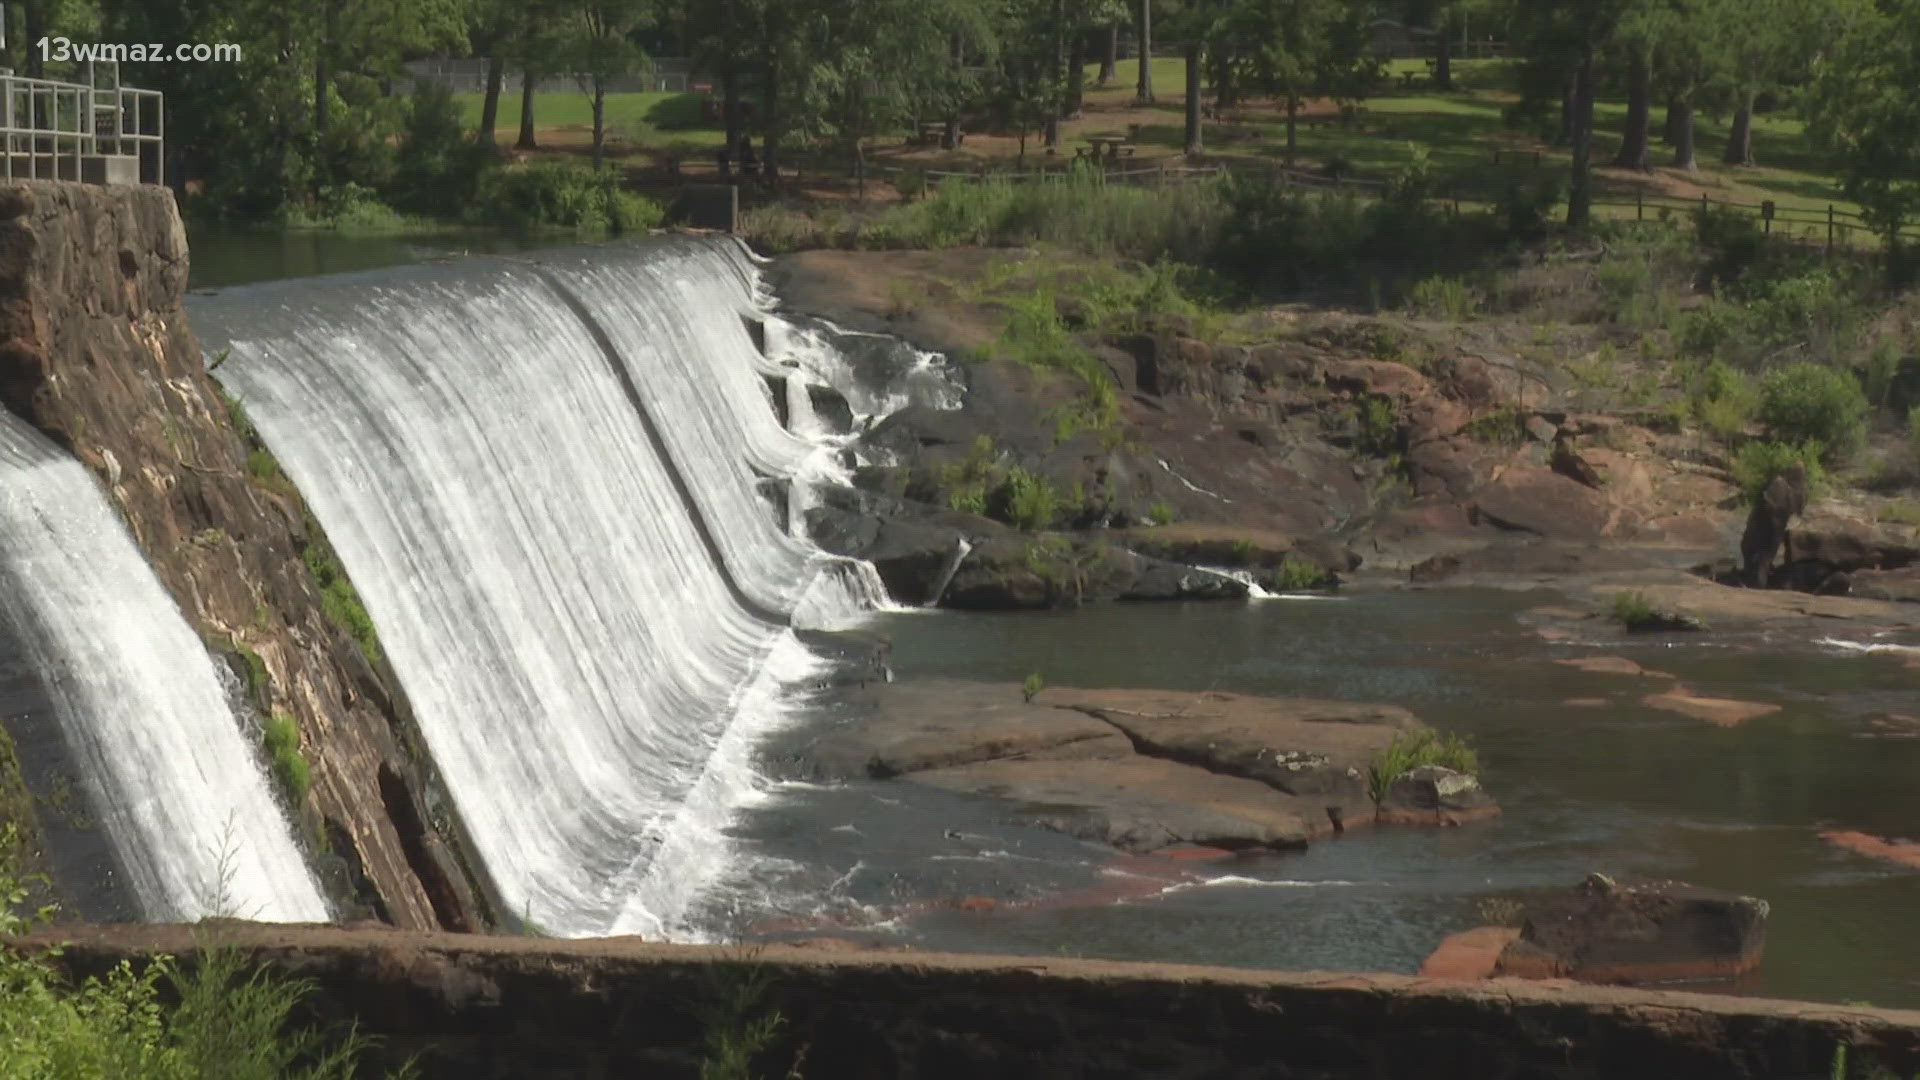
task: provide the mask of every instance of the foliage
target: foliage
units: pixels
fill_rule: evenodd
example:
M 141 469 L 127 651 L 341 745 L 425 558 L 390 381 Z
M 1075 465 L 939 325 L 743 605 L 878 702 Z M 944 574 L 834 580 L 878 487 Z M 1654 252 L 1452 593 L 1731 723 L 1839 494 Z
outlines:
M 252 967 L 236 949 L 206 947 L 192 964 L 184 965 L 162 955 L 138 969 L 124 960 L 105 975 L 72 982 L 61 974 L 48 956 L 8 948 L 6 940 L 48 922 L 53 910 L 22 911 L 31 884 L 8 857 L 11 839 L 0 832 L 0 1075 L 21 1080 L 137 1077 L 148 1080 L 352 1080 L 371 1041 L 353 1032 L 336 1033 L 289 1023 L 313 988 L 309 981 L 284 979 Z
M 1806 472 L 1810 494 L 1825 484 L 1825 472 L 1821 464 L 1822 448 L 1817 442 L 1794 444 L 1761 440 L 1754 440 L 1743 445 L 1735 456 L 1732 471 L 1746 501 L 1750 504 L 1756 502 L 1766 487 L 1776 476 L 1793 465 L 1801 465 Z
M 1744 431 L 1758 408 L 1759 396 L 1750 379 L 1735 371 L 1723 361 L 1715 360 L 1703 366 L 1691 380 L 1688 389 L 1688 405 L 1693 416 L 1717 439 L 1724 443 L 1730 442 Z
M 1892 244 L 1902 224 L 1920 212 L 1920 99 L 1910 89 L 1920 83 L 1920 0 L 1888 0 L 1878 5 L 1852 5 L 1850 25 L 1841 25 L 1838 45 L 1818 59 L 1807 99 L 1811 132 L 1834 154 L 1840 169 L 1842 191 L 1861 206 L 1869 225 Z
M 1418 281 L 1408 293 L 1408 306 L 1415 311 L 1432 318 L 1459 322 L 1468 320 L 1479 307 L 1480 301 L 1472 288 L 1457 277 L 1437 275 Z
M 1047 529 L 1055 523 L 1061 512 L 1061 498 L 1059 493 L 1045 477 L 1019 466 L 1014 466 L 1007 470 L 1004 481 L 990 506 L 990 514 L 1023 530 L 1034 531 Z
M 1334 574 L 1311 562 L 1286 556 L 1272 575 L 1272 589 L 1281 592 L 1303 592 L 1332 588 L 1337 582 Z
M 657 226 L 664 215 L 658 204 L 622 189 L 616 172 L 597 171 L 569 162 L 549 159 L 491 170 L 481 177 L 470 213 L 475 223 L 526 233 L 567 230 L 618 235 L 642 232 Z
M 1036 671 L 1028 674 L 1023 682 L 1022 691 L 1023 702 L 1030 703 L 1042 692 L 1045 686 L 1045 681 L 1041 673 Z
M 702 1027 L 705 1050 L 700 1066 L 700 1080 L 753 1080 L 758 1075 L 753 1068 L 755 1061 L 772 1043 L 786 1022 L 779 1010 L 763 1007 L 774 980 L 773 973 L 759 963 L 756 954 L 747 954 L 737 965 L 716 965 L 707 977 L 705 989 L 693 1007 Z
M 300 748 L 299 734 L 296 723 L 290 715 L 282 711 L 273 711 L 262 724 L 262 739 L 274 776 L 295 807 L 304 802 L 310 785 L 310 766 Z
M 1621 591 L 1613 595 L 1609 609 L 1612 617 L 1630 631 L 1652 629 L 1664 624 L 1666 616 L 1655 607 L 1642 591 Z
M 1164 526 L 1172 524 L 1176 519 L 1176 512 L 1170 504 L 1163 501 L 1155 503 L 1150 509 L 1148 516 L 1150 521 L 1156 526 Z
M 1771 372 L 1761 381 L 1757 416 L 1774 439 L 1799 444 L 1815 442 L 1821 445 L 1830 459 L 1843 458 L 1855 448 L 1864 436 L 1867 403 L 1856 381 L 1846 373 L 1817 364 L 1802 362 Z
M 334 623 L 349 634 L 369 662 L 377 666 L 383 658 L 376 630 L 361 600 L 329 542 L 309 513 L 302 559 L 320 592 L 323 610 Z
M 1477 753 L 1461 735 L 1442 735 L 1430 728 L 1397 733 L 1389 745 L 1377 755 L 1370 769 L 1370 793 L 1376 802 L 1383 800 L 1393 782 L 1413 769 L 1427 765 L 1436 765 L 1471 775 L 1478 775 L 1480 766 Z
M 1044 289 L 1006 301 L 1010 309 L 1008 320 L 994 347 L 994 355 L 1039 369 L 1063 372 L 1078 381 L 1080 392 L 1076 399 L 1055 413 L 1056 437 L 1062 442 L 1082 431 L 1107 431 L 1119 420 L 1119 398 L 1111 374 L 1091 351 L 1075 339 L 1062 320 L 1053 293 Z

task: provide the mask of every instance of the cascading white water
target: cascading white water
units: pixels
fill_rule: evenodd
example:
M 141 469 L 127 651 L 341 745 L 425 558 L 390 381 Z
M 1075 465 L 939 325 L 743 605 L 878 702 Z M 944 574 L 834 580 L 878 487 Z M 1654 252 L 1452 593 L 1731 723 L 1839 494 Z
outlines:
M 736 253 L 712 244 L 670 243 L 521 262 L 499 261 L 244 289 L 197 302 L 192 313 L 204 339 L 232 347 L 216 375 L 238 396 L 322 522 L 366 602 L 463 821 L 506 907 L 547 933 L 699 936 L 691 904 L 730 850 L 723 832 L 732 808 L 752 794 L 751 744 L 790 715 L 787 687 L 816 675 L 819 665 L 785 625 L 826 625 L 885 601 L 871 565 L 829 557 L 777 529 L 752 491 L 756 475 L 791 476 L 809 467 L 821 449 L 780 428 L 743 315 L 756 309 L 754 270 Z
M 0 621 L 48 693 L 63 734 L 144 917 L 152 921 L 188 921 L 215 914 L 269 921 L 325 921 L 329 912 L 266 780 L 262 763 L 234 716 L 215 666 L 85 469 L 10 414 L 0 413 Z

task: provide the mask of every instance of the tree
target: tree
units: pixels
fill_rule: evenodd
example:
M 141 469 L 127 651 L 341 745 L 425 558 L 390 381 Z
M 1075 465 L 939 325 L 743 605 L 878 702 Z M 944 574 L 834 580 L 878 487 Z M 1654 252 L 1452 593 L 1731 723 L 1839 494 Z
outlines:
M 1136 102 L 1140 104 L 1152 104 L 1155 100 L 1151 71 L 1152 53 L 1152 0 L 1137 0 L 1137 69 Z
M 1299 113 L 1310 98 L 1322 93 L 1344 104 L 1359 100 L 1378 77 L 1381 62 L 1368 51 L 1367 6 L 1350 0 L 1239 0 L 1216 22 L 1215 33 L 1239 42 L 1237 78 L 1247 86 L 1274 96 L 1283 104 L 1287 118 L 1286 163 L 1292 166 L 1297 150 L 1297 123 Z
M 593 121 L 592 160 L 594 169 L 603 168 L 605 155 L 605 103 L 608 84 L 612 79 L 634 72 L 645 62 L 645 55 L 632 40 L 632 34 L 653 17 L 652 0 L 574 0 L 575 6 L 570 23 L 565 54 L 582 89 L 591 95 Z
M 474 0 L 469 16 L 468 36 L 473 54 L 487 60 L 487 72 L 477 136 L 479 143 L 490 147 L 495 145 L 500 101 L 504 86 L 505 49 L 514 27 L 515 6 L 508 0 Z
M 1861 205 L 1864 219 L 1897 256 L 1901 226 L 1920 213 L 1920 98 L 1911 88 L 1920 85 L 1920 0 L 1884 0 L 1879 9 L 1850 8 L 1837 45 L 1812 63 L 1813 79 L 1807 98 L 1808 129 L 1817 142 L 1835 155 L 1844 194 Z
M 1599 57 L 1632 10 L 1633 0 L 1539 0 L 1518 5 L 1515 22 L 1536 72 L 1557 73 L 1566 89 L 1565 121 L 1572 159 L 1567 218 L 1568 227 L 1581 230 L 1589 224 L 1592 199 L 1591 156 Z

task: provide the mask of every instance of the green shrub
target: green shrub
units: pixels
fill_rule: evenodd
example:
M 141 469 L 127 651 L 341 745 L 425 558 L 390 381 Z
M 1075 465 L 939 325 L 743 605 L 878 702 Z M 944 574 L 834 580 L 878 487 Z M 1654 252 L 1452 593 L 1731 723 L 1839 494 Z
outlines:
M 323 610 L 334 623 L 349 634 L 369 662 L 377 667 L 383 656 L 376 630 L 358 594 L 316 520 L 309 513 L 302 554 L 304 562 L 320 592 Z
M 1476 753 L 1462 736 L 1443 735 L 1430 729 L 1421 730 L 1396 734 L 1389 746 L 1377 756 L 1370 769 L 1370 788 L 1373 799 L 1378 802 L 1383 799 L 1394 781 L 1411 770 L 1426 765 L 1437 765 L 1470 775 L 1479 774 L 1479 761 Z
M 994 515 L 1023 530 L 1038 531 L 1051 527 L 1059 516 L 1061 503 L 1058 491 L 1045 477 L 1018 466 L 1008 469 L 998 500 L 1001 512 Z
M 1432 318 L 1460 321 L 1468 320 L 1479 307 L 1479 299 L 1474 290 L 1458 277 L 1436 275 L 1419 280 L 1408 292 L 1407 303 L 1412 310 Z
M 1842 459 L 1863 441 L 1868 406 L 1857 382 L 1849 374 L 1813 363 L 1801 362 L 1770 372 L 1761 382 L 1757 416 L 1774 439 L 1799 444 L 1818 441 L 1831 459 Z
M 301 750 L 297 725 L 291 716 L 285 712 L 275 711 L 263 723 L 262 738 L 275 778 L 294 805 L 303 804 L 310 785 L 310 766 Z
M 1687 398 L 1691 413 L 1712 435 L 1723 442 L 1730 442 L 1745 430 L 1758 409 L 1759 397 L 1750 378 L 1734 370 L 1721 360 L 1714 360 L 1702 368 L 1690 382 Z
M 1792 465 L 1801 465 L 1806 471 L 1810 495 L 1824 485 L 1825 473 L 1821 463 L 1822 449 L 1818 443 L 1793 444 L 1756 440 L 1744 444 L 1735 456 L 1732 471 L 1746 501 L 1750 504 L 1757 501 L 1767 485 L 1777 476 Z
M 572 231 L 618 235 L 643 232 L 658 225 L 663 215 L 659 205 L 621 189 L 619 174 L 613 170 L 598 170 L 559 159 L 543 159 L 524 164 L 491 169 L 481 175 L 471 213 L 475 223 L 519 232 Z
M 1154 504 L 1149 511 L 1149 519 L 1154 525 L 1163 526 L 1172 524 L 1176 518 L 1176 512 L 1170 504 L 1163 501 Z
M 271 692 L 271 683 L 269 674 L 264 661 L 257 652 L 237 640 L 233 642 L 234 651 L 241 657 L 247 668 L 247 689 L 250 700 L 263 707 L 269 699 Z
M 1023 702 L 1031 703 L 1045 687 L 1045 681 L 1042 675 L 1036 671 L 1028 674 L 1023 682 L 1022 691 Z
M 0 1075 L 13 1080 L 76 1080 L 80 1078 L 137 1078 L 147 1080 L 350 1080 L 361 1072 L 360 1060 L 371 1040 L 353 1033 L 337 1034 L 291 1024 L 314 986 L 306 980 L 287 980 L 250 967 L 237 949 L 204 948 L 194 963 L 184 965 L 160 955 L 138 970 L 124 960 L 102 976 L 70 981 L 45 956 L 9 948 L 7 939 L 46 923 L 53 910 L 23 911 L 31 884 L 5 856 L 11 846 L 0 841 Z
M 1295 592 L 1319 590 L 1333 587 L 1336 581 L 1335 575 L 1319 566 L 1307 561 L 1286 556 L 1272 575 L 1273 587 L 1278 592 Z
M 1623 591 L 1614 594 L 1610 607 L 1611 616 L 1629 630 L 1650 626 L 1659 621 L 1659 614 L 1643 592 L 1635 591 Z

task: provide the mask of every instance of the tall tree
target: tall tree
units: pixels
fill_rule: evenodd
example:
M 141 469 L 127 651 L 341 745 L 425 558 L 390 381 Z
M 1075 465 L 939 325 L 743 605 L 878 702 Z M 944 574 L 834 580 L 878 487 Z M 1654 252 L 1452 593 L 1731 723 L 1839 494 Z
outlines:
M 1286 162 L 1291 167 L 1297 152 L 1298 114 L 1313 96 L 1323 94 L 1344 105 L 1359 100 L 1378 76 L 1382 62 L 1368 51 L 1367 5 L 1349 0 L 1237 0 L 1217 23 L 1216 33 L 1239 42 L 1240 77 L 1248 86 L 1279 98 L 1286 115 Z
M 1593 193 L 1591 168 L 1594 110 L 1599 59 L 1631 12 L 1634 0 L 1538 0 L 1518 5 L 1514 22 L 1534 70 L 1557 74 L 1568 90 L 1563 114 L 1572 158 L 1568 196 L 1567 224 L 1580 230 L 1589 225 Z
M 1149 105 L 1156 100 L 1152 80 L 1152 47 L 1153 39 L 1152 0 L 1137 0 L 1136 40 L 1137 46 L 1137 63 L 1136 103 Z
M 633 40 L 633 34 L 653 17 L 653 0 L 576 0 L 568 25 L 565 56 L 577 80 L 590 96 L 592 115 L 592 162 L 595 170 L 604 167 L 606 134 L 605 107 L 609 84 L 615 79 L 638 70 L 646 58 Z
M 1920 85 L 1920 0 L 1883 0 L 1877 7 L 1849 6 L 1835 47 L 1812 62 L 1813 77 L 1806 103 L 1810 134 L 1834 155 L 1845 195 L 1861 205 L 1863 216 L 1897 256 L 1901 227 L 1920 214 L 1920 97 L 1911 89 Z

